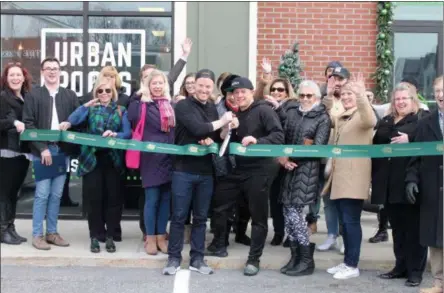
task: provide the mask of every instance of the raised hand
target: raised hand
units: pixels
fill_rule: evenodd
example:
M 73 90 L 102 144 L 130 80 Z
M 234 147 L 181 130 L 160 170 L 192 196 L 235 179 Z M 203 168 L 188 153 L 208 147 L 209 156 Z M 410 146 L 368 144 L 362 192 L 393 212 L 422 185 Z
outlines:
M 264 57 L 262 60 L 261 66 L 264 72 L 264 73 L 269 74 L 272 72 L 272 66 L 270 60 Z
M 334 94 L 335 86 L 335 80 L 333 76 L 330 76 L 327 83 L 327 94 L 328 96 L 332 96 Z
M 192 47 L 193 44 L 190 38 L 186 38 L 182 44 L 181 43 L 183 54 L 184 56 L 188 56 L 190 54 Z

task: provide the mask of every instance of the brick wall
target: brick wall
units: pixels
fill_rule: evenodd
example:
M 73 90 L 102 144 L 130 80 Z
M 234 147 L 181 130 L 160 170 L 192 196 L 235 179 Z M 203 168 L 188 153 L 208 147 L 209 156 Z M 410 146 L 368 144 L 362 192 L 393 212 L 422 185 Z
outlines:
M 304 71 L 306 78 L 312 79 L 318 82 L 324 82 L 324 73 L 325 67 L 329 61 L 339 60 L 353 73 L 362 72 L 367 80 L 366 85 L 369 89 L 375 85 L 369 76 L 376 71 L 376 37 L 377 33 L 376 16 L 376 8 L 377 2 L 258 2 L 258 73 L 262 71 L 260 64 L 263 57 L 269 58 L 272 62 L 274 72 L 276 72 L 280 57 L 286 50 L 291 48 L 294 41 L 299 41 L 300 55 L 301 61 L 304 65 Z

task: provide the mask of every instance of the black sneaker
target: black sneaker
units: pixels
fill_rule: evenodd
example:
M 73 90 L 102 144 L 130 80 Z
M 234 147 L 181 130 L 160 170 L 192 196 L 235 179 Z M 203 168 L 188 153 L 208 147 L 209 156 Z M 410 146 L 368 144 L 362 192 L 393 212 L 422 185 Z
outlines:
M 260 270 L 259 263 L 260 262 L 256 262 L 251 261 L 247 262 L 245 267 L 244 270 L 244 275 L 247 276 L 254 276 L 258 274 Z
M 112 238 L 108 238 L 106 239 L 106 243 L 105 247 L 107 251 L 107 252 L 112 253 L 116 252 L 116 247 L 114 242 Z
M 205 261 L 203 260 L 194 260 L 191 264 L 190 262 L 189 270 L 191 271 L 195 271 L 205 275 L 209 275 L 214 273 L 213 269 L 207 265 Z
M 90 251 L 93 253 L 99 253 L 100 251 L 100 247 L 99 242 L 97 238 L 91 238 Z
M 180 265 L 180 261 L 179 261 L 175 259 L 169 259 L 165 267 L 163 268 L 162 273 L 164 275 L 174 275 L 181 269 Z

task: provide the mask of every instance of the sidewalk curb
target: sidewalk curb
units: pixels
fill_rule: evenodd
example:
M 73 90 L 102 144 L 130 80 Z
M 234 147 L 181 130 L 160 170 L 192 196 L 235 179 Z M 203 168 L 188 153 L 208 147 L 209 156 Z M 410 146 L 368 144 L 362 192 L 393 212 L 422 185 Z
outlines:
M 31 256 L 29 257 L 2 257 L 1 260 L 2 265 L 16 265 L 39 266 L 62 267 L 76 266 L 93 267 L 119 267 L 134 268 L 161 269 L 166 264 L 167 256 L 144 258 L 115 258 L 111 259 L 105 258 L 95 258 L 55 257 L 37 257 Z M 243 269 L 246 259 L 221 258 L 211 257 L 205 257 L 207 264 L 215 269 Z M 383 261 L 377 260 L 361 260 L 359 264 L 359 269 L 385 271 L 393 268 L 394 264 L 392 260 Z M 261 258 L 261 268 L 265 269 L 278 270 L 286 263 L 282 263 L 280 259 L 273 261 L 268 258 Z M 316 268 L 323 270 L 338 264 L 338 260 L 330 259 L 321 259 L 315 254 L 315 258 Z M 182 261 L 182 267 L 187 267 L 189 262 L 189 256 Z

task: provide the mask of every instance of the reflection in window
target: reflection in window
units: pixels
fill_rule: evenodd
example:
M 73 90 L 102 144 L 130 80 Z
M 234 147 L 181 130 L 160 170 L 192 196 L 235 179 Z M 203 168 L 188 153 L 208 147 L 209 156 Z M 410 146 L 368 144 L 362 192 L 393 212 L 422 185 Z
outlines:
M 32 76 L 35 83 L 40 85 L 40 62 L 43 56 L 54 56 L 62 60 L 65 57 L 60 45 L 64 43 L 76 43 L 77 48 L 82 41 L 82 17 L 63 16 L 36 16 L 14 15 L 1 15 L 1 47 L 2 49 L 1 62 L 2 69 L 5 63 L 14 62 L 20 62 L 28 69 Z M 61 86 L 70 87 L 78 93 L 80 93 L 79 84 L 81 85 L 81 66 L 76 63 L 71 64 L 66 63 L 62 65 Z M 62 28 L 67 32 L 65 33 L 58 33 L 53 31 Z M 74 29 L 80 29 L 80 33 L 70 33 Z M 70 48 L 69 52 L 72 53 Z
M 438 34 L 434 33 L 394 33 L 394 49 L 395 61 L 394 68 L 395 72 L 394 77 L 394 82 L 397 83 L 406 77 L 412 77 L 418 81 L 419 85 L 419 92 L 428 100 L 433 100 L 433 82 L 437 74 L 437 70 L 438 38 Z
M 8 9 L 23 10 L 83 10 L 83 2 L 72 2 L 68 1 L 60 2 L 44 2 L 40 1 L 32 2 L 6 2 L 1 1 L 1 9 L 4 10 Z
M 139 81 L 139 72 L 141 67 L 145 64 L 155 64 L 160 70 L 167 71 L 171 68 L 172 56 L 172 40 L 171 17 L 89 17 L 89 24 L 90 29 L 88 49 L 88 67 L 91 75 L 88 79 L 88 92 L 92 89 L 94 79 L 102 67 L 106 65 L 111 65 L 116 67 L 122 79 L 127 95 L 135 90 Z M 97 31 L 96 28 L 105 29 Z
M 443 21 L 443 15 L 444 3 L 436 1 L 437 2 L 425 1 L 418 1 L 414 2 L 395 2 L 396 4 L 394 8 L 394 20 L 411 20 L 418 21 L 422 20 L 429 21 Z
M 98 11 L 124 11 L 145 12 L 172 12 L 172 2 L 163 1 L 159 2 L 97 2 L 91 1 L 93 2 L 89 2 L 89 10 Z

